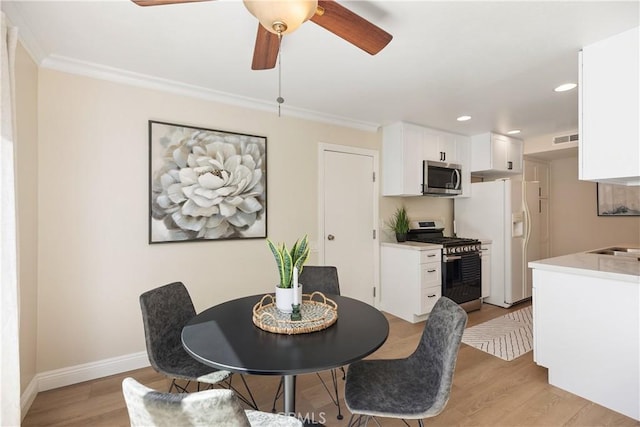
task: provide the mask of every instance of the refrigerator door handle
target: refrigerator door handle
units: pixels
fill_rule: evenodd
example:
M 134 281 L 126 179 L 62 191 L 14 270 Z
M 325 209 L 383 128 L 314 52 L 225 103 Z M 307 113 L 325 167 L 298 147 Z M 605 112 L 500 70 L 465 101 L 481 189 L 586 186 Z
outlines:
M 526 248 L 530 238 L 531 230 L 531 215 L 530 208 L 525 198 L 524 203 L 524 214 L 525 212 L 524 219 L 524 234 L 525 250 Z

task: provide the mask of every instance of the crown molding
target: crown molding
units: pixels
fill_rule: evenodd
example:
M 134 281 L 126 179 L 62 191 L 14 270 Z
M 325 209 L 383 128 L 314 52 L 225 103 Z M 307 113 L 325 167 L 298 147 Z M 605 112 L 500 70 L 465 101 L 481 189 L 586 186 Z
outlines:
M 40 44 L 37 39 L 29 29 L 24 20 L 15 2 L 0 2 L 2 9 L 10 23 L 14 26 L 18 28 L 18 40 L 37 65 L 41 65 L 42 61 L 46 56 Z
M 246 108 L 276 113 L 277 106 L 272 102 L 237 95 L 213 90 L 207 88 L 120 69 L 57 55 L 49 55 L 40 62 L 40 67 L 59 71 L 143 88 L 156 90 Z M 356 120 L 289 106 L 282 109 L 282 115 L 372 132 L 377 132 L 380 124 Z

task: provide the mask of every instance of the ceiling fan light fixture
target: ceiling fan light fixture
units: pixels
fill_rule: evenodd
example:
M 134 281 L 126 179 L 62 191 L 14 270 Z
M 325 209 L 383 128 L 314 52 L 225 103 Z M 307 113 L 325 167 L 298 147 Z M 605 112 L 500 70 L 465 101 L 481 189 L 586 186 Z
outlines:
M 318 6 L 318 0 L 243 0 L 244 5 L 251 14 L 257 18 L 262 26 L 270 32 L 283 35 L 288 34 L 294 31 L 303 23 L 311 18 L 315 13 Z

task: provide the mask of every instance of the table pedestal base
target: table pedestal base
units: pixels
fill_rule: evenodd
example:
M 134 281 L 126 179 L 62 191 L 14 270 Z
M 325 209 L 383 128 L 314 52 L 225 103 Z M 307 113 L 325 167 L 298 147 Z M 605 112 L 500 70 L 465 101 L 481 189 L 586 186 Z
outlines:
M 297 416 L 295 411 L 296 377 L 295 375 L 283 375 L 284 387 L 284 391 L 283 395 L 284 405 L 284 412 L 288 415 Z

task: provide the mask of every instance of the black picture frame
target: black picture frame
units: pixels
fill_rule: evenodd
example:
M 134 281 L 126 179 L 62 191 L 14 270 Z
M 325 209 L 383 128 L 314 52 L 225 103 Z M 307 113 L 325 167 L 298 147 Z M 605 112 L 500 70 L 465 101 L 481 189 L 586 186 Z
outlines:
M 149 244 L 163 243 L 267 238 L 267 137 L 150 120 L 148 124 L 149 138 Z
M 617 217 L 640 216 L 640 186 L 631 186 L 597 183 L 597 216 Z

